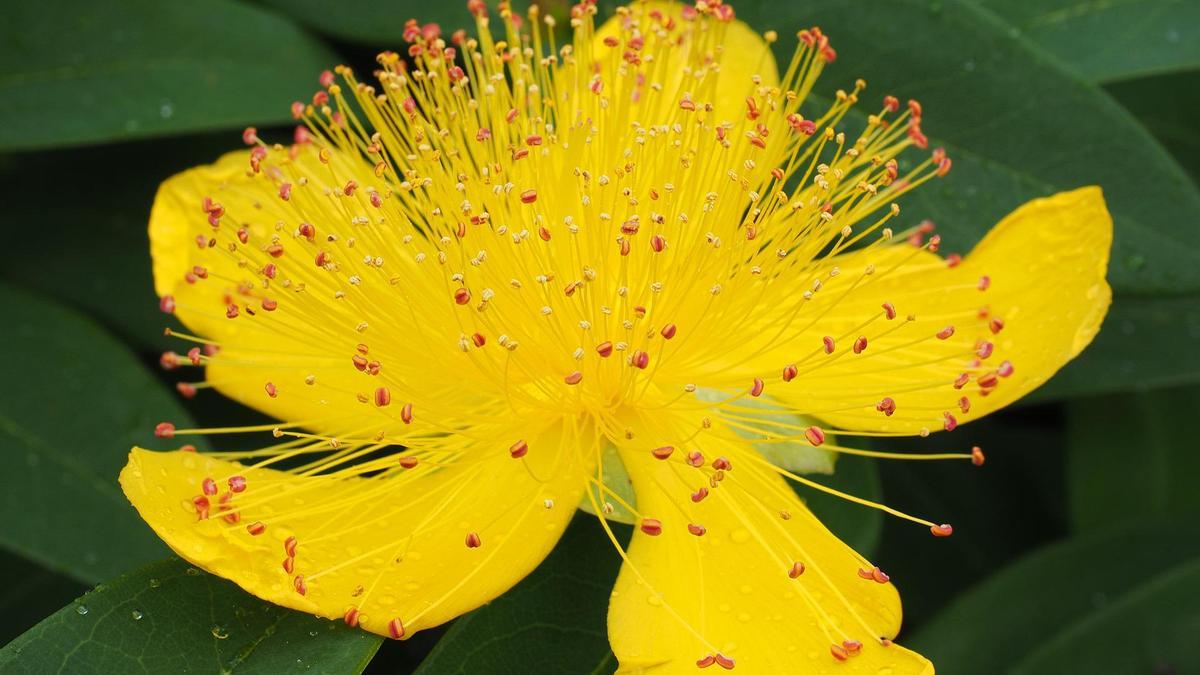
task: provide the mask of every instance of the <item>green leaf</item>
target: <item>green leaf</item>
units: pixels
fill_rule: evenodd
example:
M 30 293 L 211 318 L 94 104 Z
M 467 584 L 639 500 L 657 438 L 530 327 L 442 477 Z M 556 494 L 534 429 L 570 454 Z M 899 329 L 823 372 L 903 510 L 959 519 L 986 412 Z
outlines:
M 1193 420 L 1200 415 L 1200 388 L 1189 387 L 1073 400 L 1067 405 L 1068 443 L 1068 501 L 1073 527 L 1080 529 L 1095 529 L 1122 519 L 1144 519 L 1169 515 L 1200 515 L 1200 491 L 1195 490 L 1195 477 L 1200 474 L 1200 454 L 1196 454 L 1194 433 L 1182 420 Z
M 794 489 L 827 528 L 862 555 L 869 558 L 875 555 L 883 529 L 883 516 L 882 512 L 800 485 L 794 485 Z M 883 497 L 878 470 L 878 462 L 868 458 L 846 455 L 837 460 L 835 472 L 830 476 L 807 476 L 816 482 L 862 498 L 878 502 Z
M 52 615 L 0 651 L 0 671 L 7 673 L 235 673 L 239 675 L 311 672 L 361 673 L 382 641 L 378 636 L 264 602 L 249 595 L 230 582 L 203 573 L 180 560 L 172 559 L 152 564 L 99 587 Z
M 72 311 L 0 284 L 0 306 L 5 307 L 5 330 L 0 333 L 0 379 L 7 389 L 0 403 L 0 447 L 4 447 L 0 486 L 0 511 L 10 515 L 0 534 L 1 545 L 81 581 L 92 582 L 113 576 L 133 565 L 163 557 L 167 550 L 140 520 L 118 487 L 117 478 L 131 445 L 156 445 L 152 430 L 160 420 L 186 422 L 187 416 L 177 403 L 126 349 L 97 327 Z
M 1200 123 L 1195 112 L 1200 109 L 1200 69 L 1189 72 L 1170 74 L 1108 84 L 1105 88 L 1108 93 L 1129 110 L 1159 141 L 1189 173 L 1195 182 L 1200 182 Z
M 1069 66 L 1090 82 L 1108 82 L 1151 74 L 1200 68 L 1200 4 L 1192 0 L 976 0 L 1020 30 L 1024 37 Z
M 88 587 L 72 579 L 63 576 L 13 554 L 0 550 L 0 566 L 11 579 L 20 579 L 20 583 L 7 584 L 0 592 L 0 645 L 10 642 L 47 616 L 86 591 Z
M 422 24 L 430 22 L 438 23 L 447 35 L 457 29 L 473 27 L 474 23 L 466 7 L 466 0 L 433 4 L 390 0 L 346 0 L 334 6 L 324 0 L 258 0 L 263 4 L 291 17 L 315 31 L 349 41 L 375 46 L 381 49 L 399 50 L 405 44 L 403 40 L 404 24 L 409 18 L 417 18 Z
M 1197 653 L 1192 647 L 1197 628 L 1195 608 L 1200 602 L 1200 526 L 1190 519 L 1173 522 L 1130 524 L 1091 534 L 1045 548 L 1000 571 L 963 596 L 905 643 L 929 657 L 941 672 L 986 675 L 1005 673 L 1112 673 L 1195 672 Z
M 114 4 L 52 0 L 40 3 L 18 3 L 8 7 L 0 36 L 0 92 L 6 103 L 0 111 L 0 149 L 26 149 L 118 140 L 143 136 L 288 121 L 290 103 L 313 92 L 319 72 L 337 62 L 337 57 L 319 42 L 276 14 L 230 0 L 208 0 L 202 3 L 125 0 Z
M 1049 382 L 1033 394 L 1029 400 L 1049 400 L 1084 395 L 1153 388 L 1200 382 L 1200 353 L 1193 347 L 1200 334 L 1200 296 L 1192 295 L 1170 298 L 1153 298 L 1117 295 L 1095 342 Z
M 784 32 L 816 24 L 828 32 L 839 56 L 822 77 L 820 92 L 865 76 L 874 86 L 859 107 L 871 111 L 886 92 L 917 99 L 924 105 L 924 127 L 932 146 L 944 146 L 955 161 L 950 175 L 917 191 L 903 206 L 912 218 L 932 217 L 943 234 L 943 250 L 966 251 L 1002 217 L 1028 199 L 1088 184 L 1101 184 L 1117 227 L 1109 280 L 1119 292 L 1176 293 L 1200 287 L 1200 193 L 1177 164 L 1129 114 L 1096 87 L 1068 71 L 986 11 L 960 0 L 931 3 L 919 0 L 879 3 L 868 0 L 845 0 L 841 2 L 788 4 L 761 2 L 739 6 L 739 16 L 760 28 L 775 27 Z M 795 41 L 781 40 L 781 57 Z
M 578 513 L 554 551 L 528 578 L 491 603 L 457 620 L 413 675 L 438 675 L 456 673 L 610 673 L 616 669 L 616 661 L 609 647 L 606 628 L 606 613 L 609 596 L 620 568 L 620 558 L 594 516 Z M 624 545 L 628 542 L 630 528 L 618 524 L 614 529 Z

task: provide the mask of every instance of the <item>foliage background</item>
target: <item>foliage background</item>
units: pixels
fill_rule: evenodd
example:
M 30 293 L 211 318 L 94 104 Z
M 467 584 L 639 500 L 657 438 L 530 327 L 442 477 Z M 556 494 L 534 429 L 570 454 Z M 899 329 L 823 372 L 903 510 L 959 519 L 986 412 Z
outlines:
M 105 3 L 47 0 L 9 5 L 0 29 L 0 261 L 0 511 L 0 562 L 8 580 L 0 593 L 0 669 L 6 672 L 472 672 L 610 672 L 616 667 L 604 636 L 604 605 L 619 562 L 593 521 L 579 517 L 549 561 L 511 593 L 445 628 L 397 644 L 268 605 L 173 559 L 125 503 L 115 479 L 131 443 L 154 444 L 151 429 L 162 418 L 212 424 L 255 419 L 255 415 L 213 395 L 183 402 L 173 393 L 174 374 L 157 368 L 158 354 L 169 348 L 151 284 L 145 225 L 155 188 L 164 177 L 238 146 L 240 128 L 254 123 L 266 138 L 286 138 L 289 102 L 312 93 L 319 70 L 342 61 L 368 72 L 375 50 L 400 46 L 403 21 L 411 15 L 449 29 L 469 22 L 463 2 L 421 3 L 410 0 L 117 0 Z M 1021 406 L 962 428 L 952 441 L 985 446 L 990 460 L 982 471 L 956 465 L 840 462 L 837 483 L 957 526 L 951 540 L 934 540 L 898 522 L 816 498 L 812 505 L 844 538 L 876 557 L 903 589 L 907 618 L 901 640 L 929 655 L 944 673 L 1200 673 L 1194 638 L 1200 634 L 1200 458 L 1190 424 L 1200 409 L 1200 3 L 1195 0 L 849 0 L 829 1 L 739 0 L 739 19 L 784 34 L 815 23 L 831 34 L 840 56 L 821 81 L 820 95 L 865 76 L 873 96 L 891 92 L 923 101 L 929 134 L 956 159 L 951 176 L 907 202 L 905 212 L 935 219 L 950 249 L 967 250 L 996 219 L 1028 198 L 1088 183 L 1102 184 L 1118 227 L 1110 276 L 1116 299 L 1101 335 L 1082 357 Z M 933 449 L 949 441 L 937 435 L 921 445 Z M 552 1 L 544 9 L 562 16 L 566 6 Z

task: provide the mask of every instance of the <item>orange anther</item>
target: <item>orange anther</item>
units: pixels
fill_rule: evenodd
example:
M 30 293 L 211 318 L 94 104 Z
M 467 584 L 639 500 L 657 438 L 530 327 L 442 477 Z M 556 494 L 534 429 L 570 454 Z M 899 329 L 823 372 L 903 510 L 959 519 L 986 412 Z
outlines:
M 643 518 L 640 524 L 640 528 L 642 532 L 650 536 L 657 536 L 661 534 L 662 530 L 662 524 L 660 520 L 652 518 Z
M 465 538 L 465 545 L 469 548 L 478 548 L 481 546 L 482 542 L 479 534 L 475 532 L 469 532 Z
M 654 457 L 660 460 L 665 460 L 669 458 L 675 450 L 674 446 L 667 445 L 656 448 L 651 451 Z
M 512 458 L 517 459 L 525 456 L 528 451 L 528 445 L 525 440 L 520 440 L 510 446 L 509 451 Z
M 937 537 L 948 537 L 952 535 L 953 531 L 953 527 L 949 524 L 942 524 L 938 525 L 935 525 L 930 528 L 933 535 Z

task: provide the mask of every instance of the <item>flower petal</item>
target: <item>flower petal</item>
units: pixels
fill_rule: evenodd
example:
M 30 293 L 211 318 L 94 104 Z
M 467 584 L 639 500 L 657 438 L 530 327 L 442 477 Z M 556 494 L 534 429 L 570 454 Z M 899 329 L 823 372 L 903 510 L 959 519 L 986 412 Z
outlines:
M 820 317 L 800 336 L 777 349 L 756 367 L 777 370 L 800 353 L 817 352 L 791 381 L 772 384 L 771 393 L 779 400 L 843 429 L 912 433 L 949 428 L 999 409 L 1037 388 L 1088 345 L 1100 327 L 1112 298 L 1105 278 L 1113 227 L 1099 188 L 1090 187 L 1031 201 L 1004 218 L 956 267 L 926 251 L 902 245 L 847 254 L 833 260 L 843 278 L 828 283 L 804 310 Z M 836 352 L 828 355 L 819 350 L 824 336 L 836 337 Z M 892 399 L 896 409 L 890 416 L 877 408 L 885 397 Z M 887 320 L 882 304 L 890 303 L 897 316 Z M 854 282 L 869 264 L 875 272 Z M 865 339 L 861 353 L 853 345 L 860 336 Z
M 657 459 L 643 449 L 625 448 L 622 457 L 634 482 L 641 517 L 661 520 L 661 534 L 636 530 L 609 609 L 609 636 L 622 672 L 695 672 L 697 663 L 711 656 L 733 659 L 739 671 L 762 673 L 805 672 L 904 673 L 933 673 L 932 667 L 924 658 L 897 645 L 882 646 L 880 638 L 894 638 L 902 619 L 899 599 L 893 585 L 862 578 L 858 571 L 874 568 L 823 527 L 783 481 L 754 452 L 721 445 L 732 465 L 715 486 L 709 482 L 709 471 Z M 840 663 L 831 651 L 845 649 L 844 640 L 863 643 L 856 653 Z M 697 504 L 686 495 L 704 486 L 709 494 Z M 801 573 L 792 572 L 795 563 L 804 565 Z
M 547 555 L 570 520 L 583 490 L 583 475 L 570 452 L 561 452 L 555 431 L 528 440 L 529 453 L 518 461 L 504 447 L 485 457 L 456 464 L 427 459 L 409 469 L 397 467 L 395 458 L 386 459 L 389 468 L 374 478 L 297 475 L 273 469 L 244 466 L 209 455 L 182 451 L 160 453 L 134 448 L 120 477 L 123 489 L 144 520 L 182 557 L 270 602 L 330 618 L 352 618 L 366 630 L 395 637 L 397 625 L 407 634 L 443 623 L 496 597 L 524 577 Z M 193 498 L 208 499 L 208 518 L 198 520 Z M 244 478 L 244 490 L 235 494 L 229 479 Z M 205 498 L 205 479 L 213 481 Z
M 705 39 L 706 47 L 695 49 L 697 42 L 694 36 L 686 42 L 688 50 L 681 48 L 667 52 L 666 63 L 655 64 L 653 73 L 666 73 L 664 91 L 675 91 L 689 64 L 697 73 L 699 64 L 713 55 L 712 48 L 720 49 L 722 53 L 719 72 L 705 77 L 698 89 L 691 92 L 696 103 L 710 102 L 714 105 L 713 118 L 717 122 L 738 120 L 746 115 L 746 99 L 759 86 L 776 87 L 780 84 L 778 68 L 770 47 L 757 32 L 741 21 L 686 21 L 682 19 L 684 4 L 654 0 L 619 9 L 617 14 L 596 29 L 592 47 L 600 56 L 614 50 L 619 52 L 605 63 L 618 64 L 622 55 L 628 48 L 628 40 L 633 34 L 631 28 L 623 32 L 622 27 L 637 22 L 640 30 L 652 30 L 651 14 L 658 11 L 665 18 L 673 19 L 678 26 L 688 26 L 717 32 Z M 607 86 L 613 88 L 615 79 L 611 65 L 602 74 Z M 606 38 L 626 39 L 613 48 L 603 44 Z M 754 76 L 760 77 L 758 85 L 754 84 Z

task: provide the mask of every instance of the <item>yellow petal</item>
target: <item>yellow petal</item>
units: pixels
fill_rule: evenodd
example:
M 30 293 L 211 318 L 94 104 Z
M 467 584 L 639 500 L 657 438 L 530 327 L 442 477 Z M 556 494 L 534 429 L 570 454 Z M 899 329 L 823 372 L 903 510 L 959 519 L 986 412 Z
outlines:
M 701 40 L 692 32 L 686 43 L 689 48 L 668 51 L 663 63 L 642 65 L 651 73 L 651 82 L 662 80 L 664 91 L 675 92 L 683 76 L 685 66 L 692 66 L 693 75 L 701 70 L 700 64 L 721 51 L 720 71 L 706 75 L 694 88 L 683 86 L 683 91 L 690 91 L 696 103 L 713 103 L 713 118 L 716 122 L 740 120 L 746 115 L 746 98 L 754 92 L 757 86 L 776 87 L 780 84 L 778 68 L 770 48 L 760 35 L 743 22 L 736 20 L 726 23 L 717 21 L 685 22 L 681 17 L 684 5 L 672 2 L 651 1 L 633 4 L 624 15 L 618 13 L 596 29 L 592 47 L 601 59 L 607 54 L 606 67 L 602 75 L 610 87 L 616 80 L 611 74 L 627 48 L 624 42 L 615 47 L 604 45 L 605 38 L 629 38 L 633 32 L 622 32 L 621 27 L 637 21 L 641 30 L 650 30 L 650 12 L 659 12 L 664 16 L 712 33 Z M 755 76 L 760 79 L 756 86 Z
M 182 557 L 268 601 L 328 618 L 342 619 L 353 608 L 361 627 L 386 636 L 394 632 L 391 621 L 398 618 L 407 634 L 440 624 L 495 598 L 530 572 L 550 551 L 570 519 L 582 494 L 583 480 L 580 468 L 567 465 L 573 453 L 559 452 L 557 431 L 528 439 L 529 451 L 523 460 L 513 459 L 505 448 L 455 464 L 426 459 L 411 469 L 398 468 L 395 457 L 387 459 L 387 473 L 377 477 L 300 476 L 268 468 L 251 468 L 204 454 L 180 451 L 161 453 L 134 448 L 121 475 L 122 488 L 143 519 Z M 199 521 L 192 499 L 203 494 L 203 481 L 212 477 L 219 492 L 209 496 L 209 518 Z M 229 501 L 236 511 L 220 511 L 230 477 L 244 476 L 246 487 Z M 291 573 L 284 569 L 290 536 L 296 540 Z M 240 520 L 231 524 L 222 516 L 236 512 Z M 256 522 L 266 527 L 259 535 L 250 534 Z M 297 593 L 297 576 L 303 580 L 305 594 Z
M 911 433 L 945 428 L 948 412 L 957 423 L 976 419 L 1015 401 L 1041 385 L 1089 344 L 1101 325 L 1112 298 L 1105 278 L 1113 227 L 1099 188 L 1090 187 L 1031 201 L 1004 218 L 955 268 L 937 256 L 904 245 L 837 256 L 831 263 L 840 269 L 839 279 L 828 283 L 804 310 L 820 317 L 803 333 L 756 364 L 776 370 L 803 355 L 819 352 L 800 364 L 799 375 L 791 382 L 774 384 L 770 390 L 774 397 L 840 428 Z M 819 350 L 823 336 L 836 336 L 837 352 L 829 356 Z M 895 401 L 896 412 L 889 417 L 875 408 L 885 396 Z M 860 336 L 868 337 L 866 349 L 856 355 L 851 345 Z M 888 321 L 880 309 L 890 302 L 897 314 Z M 952 326 L 954 335 L 938 340 L 937 334 Z M 954 382 L 965 375 L 970 381 L 958 388 Z M 862 276 L 866 266 L 874 265 L 873 275 Z
M 874 568 L 821 525 L 782 479 L 772 473 L 765 460 L 742 446 L 715 444 L 707 448 L 703 434 L 695 442 L 710 458 L 719 452 L 733 463 L 716 488 L 709 485 L 708 473 L 675 461 L 655 459 L 643 446 L 623 448 L 622 457 L 634 482 L 641 517 L 661 520 L 661 534 L 652 536 L 636 529 L 610 605 L 608 623 L 611 642 L 622 672 L 696 672 L 696 663 L 710 655 L 733 659 L 738 673 L 879 673 L 933 673 L 932 666 L 922 657 L 895 644 L 883 646 L 878 639 L 895 637 L 901 623 L 901 606 L 894 586 L 859 577 L 859 571 Z M 862 642 L 860 653 L 838 662 L 831 651 L 848 639 Z M 709 495 L 695 504 L 689 495 L 704 486 Z M 797 562 L 805 567 L 795 578 L 789 574 Z M 689 525 L 705 528 L 699 537 L 689 529 Z

